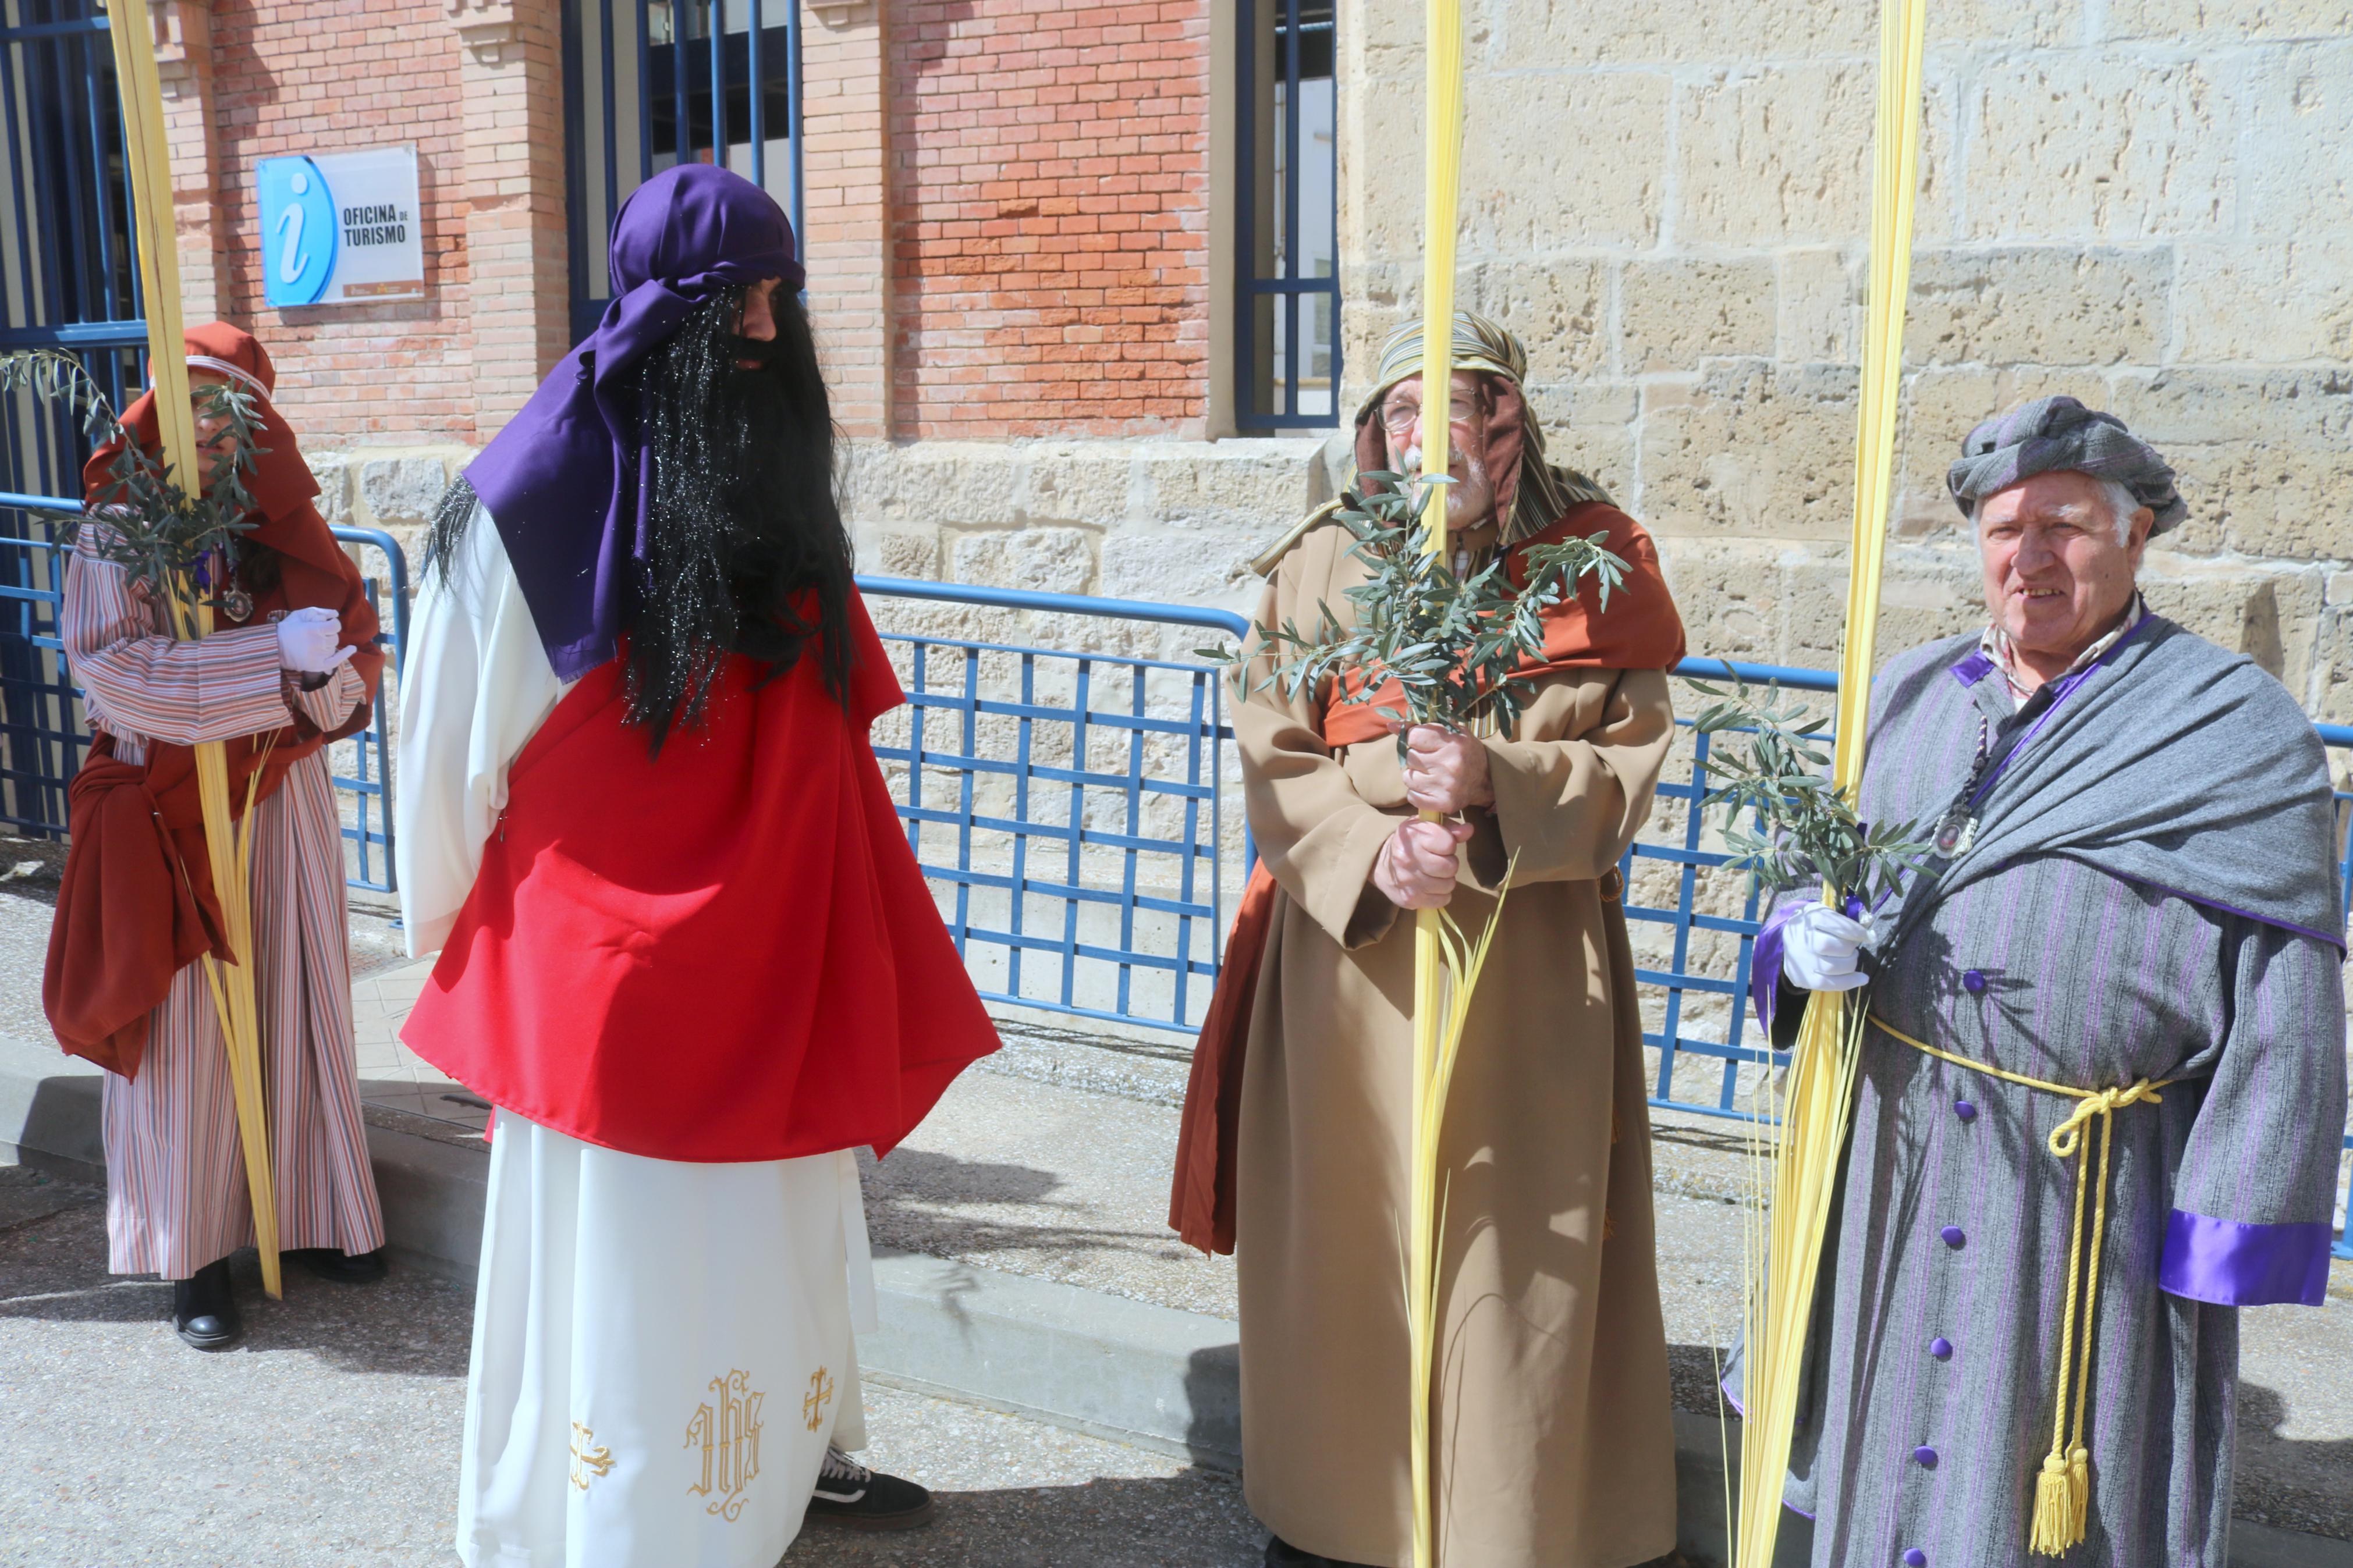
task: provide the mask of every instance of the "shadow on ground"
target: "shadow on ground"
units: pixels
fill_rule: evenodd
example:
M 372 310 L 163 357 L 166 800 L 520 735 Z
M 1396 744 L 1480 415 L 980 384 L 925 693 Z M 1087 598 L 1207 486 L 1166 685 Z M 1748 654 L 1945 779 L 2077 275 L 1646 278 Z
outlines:
M 779 1568 L 807 1568 L 837 1563 L 890 1564 L 893 1568 L 1257 1568 L 1263 1561 L 1265 1533 L 1246 1511 L 1238 1479 L 1198 1469 L 1163 1479 L 1100 1479 L 1078 1485 L 938 1494 L 939 1521 L 929 1529 L 895 1535 L 862 1535 L 830 1528 L 812 1528 L 788 1551 Z M 1671 1554 L 1641 1568 L 1693 1568 L 1684 1558 Z
M 1163 1260 L 1184 1261 L 1195 1256 L 1164 1226 L 1138 1229 L 1054 1223 L 1055 1213 L 1077 1214 L 1082 1206 L 1055 1200 L 1066 1181 L 1052 1172 L 1008 1163 L 970 1161 L 904 1146 L 879 1163 L 862 1160 L 871 1238 L 876 1246 L 955 1258 L 1013 1251 L 1066 1259 L 1092 1252 L 1141 1253 Z M 998 1217 L 985 1212 L 991 1205 L 1017 1206 L 1027 1212 L 1018 1217 Z
M 2286 1402 L 2274 1389 L 2242 1381 L 2238 1403 L 2235 1517 L 2272 1527 L 2353 1541 L 2353 1440 L 2309 1440 L 2283 1436 L 2280 1429 L 2289 1422 Z
M 783 1559 L 782 1568 L 839 1563 L 890 1564 L 894 1568 L 1255 1568 L 1262 1560 L 1264 1535 L 1244 1507 L 1238 1479 L 1193 1468 L 1167 1478 L 1103 1478 L 1074 1485 L 939 1492 L 937 1522 L 919 1531 L 871 1535 L 826 1526 L 809 1528 Z
M 462 1379 L 466 1372 L 471 1331 L 471 1298 L 436 1279 L 397 1268 L 381 1283 L 355 1286 L 322 1280 L 291 1265 L 284 1270 L 284 1300 L 272 1301 L 261 1290 L 258 1256 L 249 1249 L 235 1256 L 230 1266 L 248 1333 L 226 1356 L 259 1356 L 290 1352 L 311 1352 L 339 1370 Z M 0 1167 L 0 1318 L 65 1323 L 161 1323 L 171 1310 L 172 1288 L 153 1277 L 108 1274 L 103 1193 L 48 1179 L 21 1167 Z M 18 1207 L 36 1210 L 11 1223 L 6 1217 Z

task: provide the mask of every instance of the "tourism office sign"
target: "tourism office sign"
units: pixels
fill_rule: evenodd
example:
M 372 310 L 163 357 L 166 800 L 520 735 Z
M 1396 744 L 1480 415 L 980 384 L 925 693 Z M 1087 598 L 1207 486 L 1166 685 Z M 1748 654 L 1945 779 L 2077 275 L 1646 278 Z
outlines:
M 423 299 L 425 279 L 416 148 L 403 146 L 358 152 L 273 157 L 259 163 L 260 244 L 267 305 L 279 308 Z

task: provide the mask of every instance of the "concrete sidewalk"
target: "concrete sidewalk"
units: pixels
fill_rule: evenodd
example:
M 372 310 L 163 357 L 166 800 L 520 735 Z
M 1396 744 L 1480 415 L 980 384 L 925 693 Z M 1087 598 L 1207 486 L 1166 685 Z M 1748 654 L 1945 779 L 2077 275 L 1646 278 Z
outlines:
M 1178 1243 L 1164 1221 L 1186 1061 L 1184 1042 L 1139 1037 L 1102 1039 L 1030 1017 L 1006 1020 L 1007 1049 L 962 1079 L 901 1152 L 865 1171 L 885 1331 L 860 1349 L 876 1382 L 953 1398 L 1214 1469 L 1239 1462 L 1239 1401 L 1232 1259 L 1204 1258 Z M 2235 1561 L 2245 1568 L 2353 1568 L 2353 1266 L 2338 1265 L 2326 1309 L 2261 1309 L 2244 1312 Z M 1656 1142 L 1661 1275 L 1679 1414 L 1685 1549 L 1696 1563 L 1721 1560 L 1723 1465 L 1713 1391 L 1715 1360 L 1734 1322 L 1743 1267 L 1736 1203 L 1746 1179 L 1738 1130 L 1707 1119 L 1660 1117 Z M 479 1246 L 485 1107 L 400 1047 L 396 1035 L 426 971 L 385 955 L 364 970 L 353 989 L 370 1138 L 397 1257 L 462 1282 Z M 0 1141 L 26 1143 L 30 1158 L 89 1177 L 97 1161 L 95 1071 L 22 1037 L 0 1040 Z M 26 912 L 0 896 L 0 960 Z M 21 1023 L 23 1002 L 0 992 L 0 1027 Z
M 410 1269 L 370 1288 L 331 1285 L 290 1269 L 284 1301 L 261 1299 L 250 1254 L 238 1260 L 248 1338 L 235 1351 L 202 1356 L 181 1346 L 165 1321 L 166 1287 L 108 1276 L 100 1192 L 0 1166 L 0 1564 L 19 1568 L 455 1568 L 454 1514 L 472 1300 L 463 1287 Z M 869 1462 L 923 1480 L 938 1496 L 938 1521 L 925 1531 L 881 1538 L 814 1527 L 785 1556 L 783 1568 L 885 1564 L 904 1568 L 1257 1568 L 1264 1543 L 1231 1475 L 957 1402 L 868 1384 Z

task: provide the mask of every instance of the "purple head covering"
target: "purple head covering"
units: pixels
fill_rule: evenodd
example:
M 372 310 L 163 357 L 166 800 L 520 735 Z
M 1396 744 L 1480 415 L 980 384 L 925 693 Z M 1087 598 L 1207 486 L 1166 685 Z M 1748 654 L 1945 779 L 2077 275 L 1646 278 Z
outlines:
M 2070 469 L 2123 484 L 2137 501 L 2153 512 L 2152 533 L 2162 533 L 2185 520 L 2189 510 L 2175 486 L 2175 471 L 2156 449 L 2135 436 L 2118 416 L 2091 409 L 2073 396 L 2054 395 L 2032 400 L 1976 426 L 1964 442 L 1964 455 L 1948 470 L 1948 489 L 1966 517 L 1981 500 L 2042 472 Z
M 549 374 L 525 405 L 466 470 L 466 478 L 493 519 L 558 679 L 573 680 L 612 658 L 636 593 L 630 563 L 643 556 L 648 500 L 639 480 L 645 470 L 632 371 L 677 331 L 694 310 L 723 288 L 775 278 L 797 291 L 805 280 L 789 221 L 774 198 L 746 179 L 713 165 L 691 163 L 664 172 L 637 187 L 617 213 L 608 253 L 613 299 L 596 328 Z

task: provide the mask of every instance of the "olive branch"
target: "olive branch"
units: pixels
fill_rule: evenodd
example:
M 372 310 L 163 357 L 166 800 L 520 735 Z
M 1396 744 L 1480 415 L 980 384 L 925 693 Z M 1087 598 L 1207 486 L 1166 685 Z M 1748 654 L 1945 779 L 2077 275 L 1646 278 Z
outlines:
M 1865 824 L 1846 796 L 1831 786 L 1822 732 L 1829 722 L 1770 685 L 1763 700 L 1753 700 L 1744 681 L 1730 695 L 1694 679 L 1689 684 L 1715 700 L 1693 721 L 1699 735 L 1745 733 L 1746 747 L 1724 746 L 1707 763 L 1731 781 L 1706 795 L 1700 806 L 1725 805 L 1724 835 L 1734 854 L 1727 863 L 1776 891 L 1810 883 L 1828 887 L 1870 909 L 1900 888 L 1903 872 L 1918 868 L 1934 846 L 1917 837 L 1917 823 Z
M 237 562 L 254 503 L 245 482 L 262 449 L 255 446 L 259 422 L 253 395 L 224 384 L 199 387 L 201 414 L 222 419 L 226 446 L 195 494 L 185 489 L 164 458 L 133 438 L 80 358 L 57 349 L 0 353 L 0 395 L 22 392 L 78 415 L 83 434 L 94 447 L 119 442 L 104 489 L 88 509 L 33 508 L 58 525 L 62 548 L 82 547 L 124 570 L 133 584 L 146 587 L 158 603 L 176 607 L 168 618 L 174 637 L 192 637 L 197 629 L 184 613 L 198 603 L 219 605 L 210 557 Z
M 1345 591 L 1358 615 L 1345 628 L 1327 604 L 1318 602 L 1318 623 L 1311 634 L 1288 619 L 1280 628 L 1255 625 L 1259 646 L 1278 657 L 1271 672 L 1253 689 L 1278 689 L 1290 701 L 1345 672 L 1360 676 L 1353 688 L 1339 681 L 1342 704 L 1370 703 L 1382 685 L 1380 675 L 1394 677 L 1404 697 L 1406 724 L 1432 724 L 1464 731 L 1483 721 L 1508 733 L 1535 689 L 1518 667 L 1543 655 L 1545 614 L 1592 576 L 1603 608 L 1627 572 L 1627 563 L 1605 548 L 1607 531 L 1508 552 L 1526 574 L 1525 584 L 1514 584 L 1504 551 L 1465 577 L 1458 577 L 1443 552 L 1425 549 L 1424 507 L 1442 504 L 1440 477 L 1419 478 L 1410 490 L 1396 473 L 1370 469 L 1358 477 L 1365 489 L 1345 494 L 1336 519 L 1356 536 L 1350 552 L 1370 569 L 1367 581 Z M 1203 649 L 1198 656 L 1219 663 L 1243 663 L 1238 651 Z

